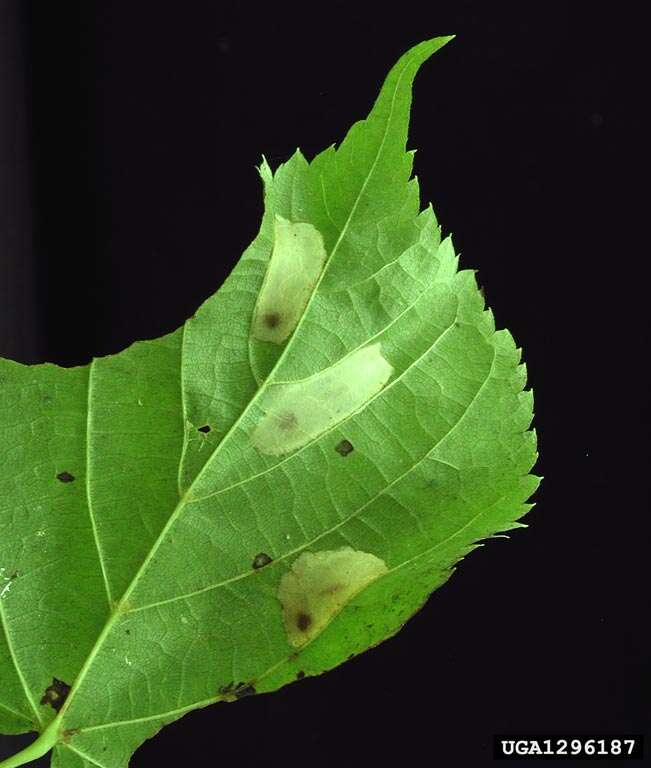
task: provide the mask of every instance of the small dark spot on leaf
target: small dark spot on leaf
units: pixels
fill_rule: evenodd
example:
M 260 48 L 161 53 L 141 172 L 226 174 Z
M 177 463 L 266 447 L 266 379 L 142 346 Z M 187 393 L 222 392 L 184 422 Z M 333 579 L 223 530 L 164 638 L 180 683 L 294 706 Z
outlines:
M 44 402 L 48 402 L 52 401 L 52 396 L 46 393 L 45 392 L 42 396 L 43 403 Z
M 299 652 L 298 651 L 294 651 L 289 655 L 288 659 L 291 661 L 295 660 L 299 656 Z
M 305 672 L 302 670 L 301 670 L 296 673 L 296 679 L 299 680 L 303 679 L 305 676 Z
M 457 321 L 454 322 L 454 327 L 456 328 L 460 328 L 462 324 Z
M 128 635 L 132 634 L 131 633 L 131 630 L 129 629 L 125 629 L 125 633 Z
M 208 425 L 204 425 L 200 427 L 199 426 L 198 431 L 202 433 L 207 434 L 211 431 L 211 427 Z
M 65 471 L 56 475 L 56 477 L 60 482 L 67 483 L 74 482 L 75 478 L 70 472 Z
M 235 688 L 233 692 L 236 699 L 240 699 L 248 696 L 256 694 L 256 688 L 251 684 L 239 683 Z
M 272 562 L 272 558 L 268 554 L 264 553 L 258 553 L 254 558 L 252 564 L 252 568 L 257 570 L 264 567 Z
M 300 631 L 304 632 L 308 629 L 312 622 L 312 619 L 310 615 L 304 612 L 299 612 L 297 616 L 296 622 L 297 626 Z
M 347 658 L 349 660 L 353 659 L 356 655 L 355 653 L 351 653 Z
M 268 312 L 263 316 L 263 320 L 265 324 L 268 328 L 276 328 L 280 323 L 281 319 L 281 315 L 277 312 Z
M 18 571 L 14 571 L 10 576 L 9 578 L 11 582 L 12 581 L 19 577 L 19 573 Z
M 227 684 L 219 687 L 218 692 L 221 695 L 225 695 L 230 694 L 233 690 L 235 686 L 236 685 L 232 682 L 231 682 Z
M 43 696 L 40 701 L 40 705 L 50 705 L 57 712 L 61 709 L 67 697 L 71 687 L 66 683 L 56 678 L 52 678 L 52 684 L 46 688 Z
M 354 451 L 354 447 L 352 443 L 346 439 L 342 439 L 336 446 L 335 449 L 340 455 L 345 457 Z

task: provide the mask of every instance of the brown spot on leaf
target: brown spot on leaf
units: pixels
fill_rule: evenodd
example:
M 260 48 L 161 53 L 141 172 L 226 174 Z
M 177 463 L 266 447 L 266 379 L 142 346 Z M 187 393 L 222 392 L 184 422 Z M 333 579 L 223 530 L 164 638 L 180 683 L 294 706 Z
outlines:
M 240 682 L 240 683 L 229 682 L 229 683 L 218 688 L 219 695 L 223 696 L 228 701 L 234 701 L 256 693 L 256 689 L 252 684 Z
M 305 632 L 310 626 L 312 622 L 311 616 L 307 613 L 303 612 L 299 612 L 297 616 L 296 623 L 297 626 L 300 631 Z
M 343 439 L 336 445 L 335 449 L 341 456 L 345 457 L 352 453 L 354 449 L 353 445 L 348 439 Z
M 252 568 L 256 570 L 264 567 L 272 562 L 272 558 L 266 553 L 263 552 L 256 555 L 253 560 L 252 564 Z
M 65 471 L 56 475 L 56 477 L 60 482 L 67 483 L 74 482 L 75 478 L 70 472 Z
M 299 670 L 296 674 L 296 679 L 299 680 L 303 679 L 304 678 L 306 673 L 302 670 Z
M 40 705 L 50 705 L 54 710 L 58 712 L 65 702 L 71 687 L 66 683 L 56 678 L 52 678 L 52 684 L 46 688 L 43 696 L 40 701 Z
M 256 694 L 256 690 L 253 684 L 247 684 L 241 683 L 236 686 L 233 693 L 236 699 L 240 699 L 248 696 Z

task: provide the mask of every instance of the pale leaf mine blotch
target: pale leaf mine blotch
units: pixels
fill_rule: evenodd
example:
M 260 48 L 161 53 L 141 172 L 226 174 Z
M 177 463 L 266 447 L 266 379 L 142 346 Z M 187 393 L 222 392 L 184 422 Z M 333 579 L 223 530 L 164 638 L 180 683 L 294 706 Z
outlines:
M 260 403 L 264 414 L 252 433 L 252 442 L 261 453 L 277 456 L 288 453 L 306 444 L 349 416 L 361 407 L 383 388 L 393 372 L 393 368 L 381 354 L 379 342 L 354 352 L 328 368 L 303 380 L 269 386 Z
M 370 584 L 388 572 L 385 561 L 372 554 L 344 547 L 338 550 L 315 552 L 304 552 L 293 563 L 290 570 L 284 574 L 280 582 L 277 596 L 282 606 L 283 618 L 289 642 L 294 647 L 300 647 L 318 635 L 350 600 Z
M 327 256 L 322 236 L 316 228 L 308 223 L 293 223 L 277 215 L 274 220 L 274 241 L 273 248 L 254 311 L 251 332 L 254 339 L 282 345 L 296 327 L 321 273 Z

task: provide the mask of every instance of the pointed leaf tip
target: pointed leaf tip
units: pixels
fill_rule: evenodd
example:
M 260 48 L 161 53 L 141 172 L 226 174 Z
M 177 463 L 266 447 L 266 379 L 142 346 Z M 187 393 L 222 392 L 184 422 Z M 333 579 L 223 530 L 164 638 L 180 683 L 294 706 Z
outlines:
M 443 36 L 429 39 L 417 44 L 404 53 L 393 66 L 385 80 L 375 103 L 366 120 L 370 123 L 378 123 L 384 126 L 383 132 L 385 141 L 397 148 L 399 152 L 403 152 L 406 142 L 412 98 L 412 87 L 414 79 L 420 68 L 431 56 L 454 38 L 454 36 Z

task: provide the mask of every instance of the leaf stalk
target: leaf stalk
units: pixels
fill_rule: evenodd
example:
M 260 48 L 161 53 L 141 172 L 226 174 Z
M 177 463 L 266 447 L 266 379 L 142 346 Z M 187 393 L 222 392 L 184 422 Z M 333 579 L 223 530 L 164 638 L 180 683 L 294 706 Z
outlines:
M 17 768 L 43 756 L 53 748 L 59 740 L 59 718 L 57 717 L 40 735 L 36 740 L 19 752 L 0 763 L 0 768 Z

